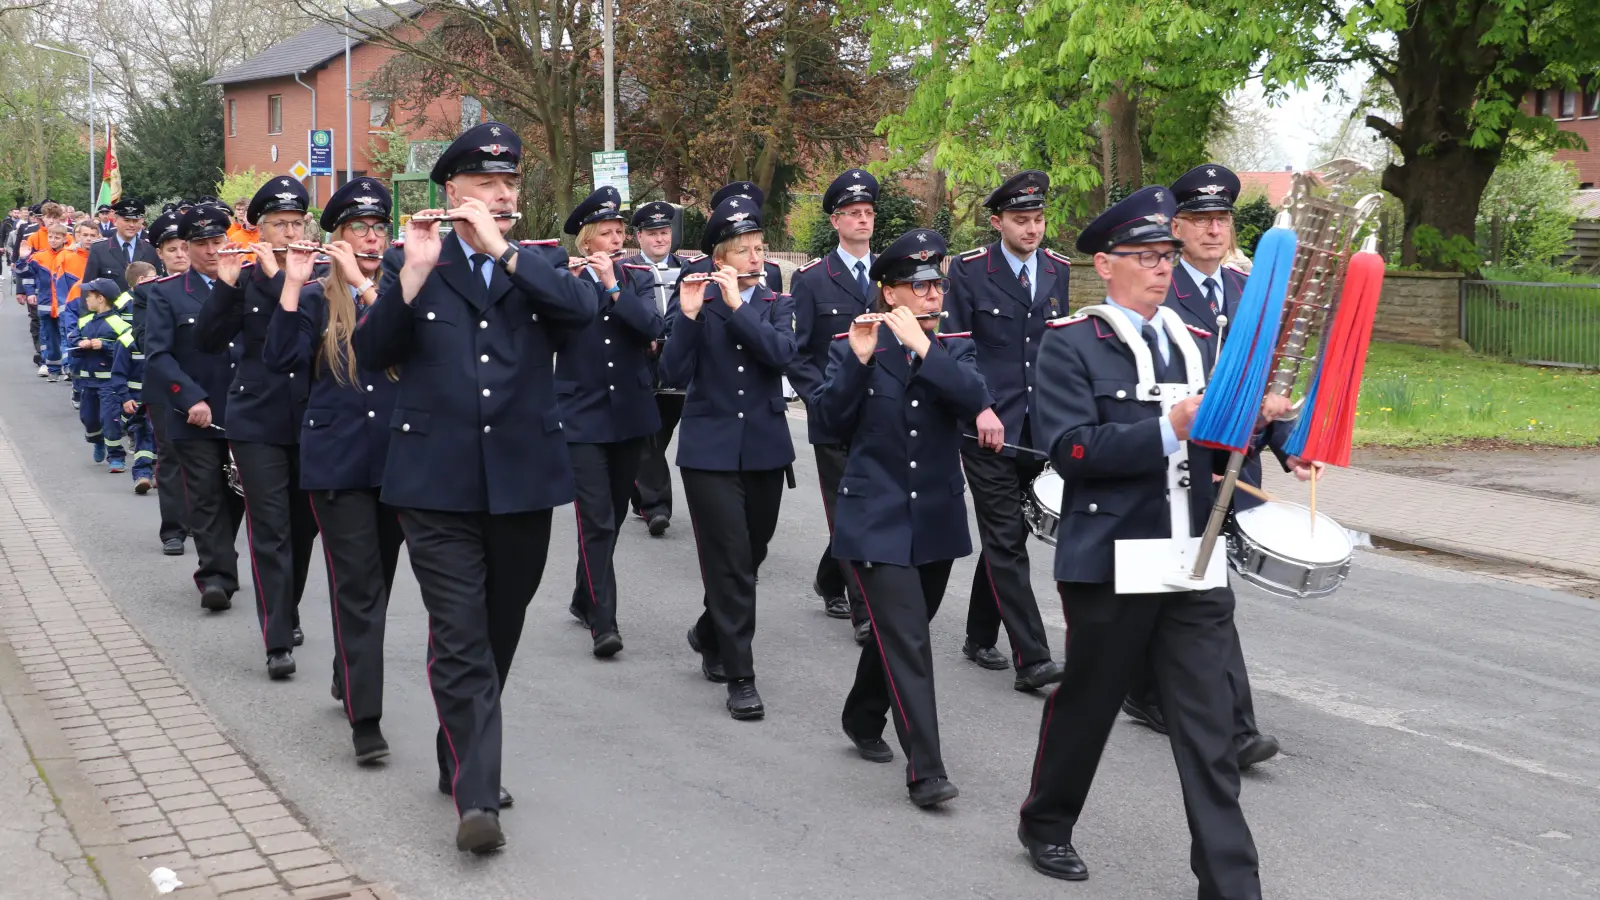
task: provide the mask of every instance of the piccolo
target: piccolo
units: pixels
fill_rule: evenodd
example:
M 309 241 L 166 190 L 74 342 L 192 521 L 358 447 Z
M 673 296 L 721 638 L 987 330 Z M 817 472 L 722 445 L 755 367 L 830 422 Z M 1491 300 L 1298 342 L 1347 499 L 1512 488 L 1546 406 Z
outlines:
M 357 252 L 353 255 L 359 259 L 380 260 L 383 258 L 382 254 L 372 253 L 365 253 Z
M 453 222 L 462 221 L 464 217 L 447 215 L 419 215 L 411 216 L 410 221 L 425 222 Z M 498 220 L 520 220 L 522 213 L 514 212 L 504 212 L 502 213 L 494 213 L 491 217 Z
M 322 245 L 292 244 L 287 247 L 277 248 L 271 248 L 275 254 L 285 253 L 292 249 L 304 252 L 323 252 L 326 248 Z M 253 254 L 257 252 L 252 248 L 227 248 L 217 252 L 224 254 Z
M 710 281 L 714 279 L 714 273 L 692 273 L 682 277 L 680 280 L 685 283 L 696 283 Z M 735 273 L 734 277 L 739 278 L 764 277 L 765 272 L 760 270 L 752 272 L 747 272 Z
M 868 313 L 855 317 L 854 324 L 865 324 L 884 321 L 888 318 L 888 314 L 880 313 Z M 942 311 L 938 312 L 919 314 L 913 317 L 918 320 L 926 320 L 943 319 L 948 317 L 949 311 Z

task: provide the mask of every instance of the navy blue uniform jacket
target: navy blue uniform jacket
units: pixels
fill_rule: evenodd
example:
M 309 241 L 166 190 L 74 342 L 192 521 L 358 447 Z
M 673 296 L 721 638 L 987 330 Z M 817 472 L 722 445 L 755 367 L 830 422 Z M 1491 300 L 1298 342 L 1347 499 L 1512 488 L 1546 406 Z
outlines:
M 221 352 L 205 352 L 198 347 L 195 323 L 212 291 L 199 274 L 191 271 L 147 283 L 144 288 L 149 299 L 143 318 L 144 336 L 135 340 L 145 348 L 146 368 L 152 387 L 160 390 L 169 409 L 169 428 L 173 439 L 224 439 L 225 433 L 214 428 L 199 428 L 186 423 L 187 412 L 196 402 L 205 401 L 211 407 L 214 423 L 220 425 L 226 421 L 229 387 L 235 369 L 234 354 L 225 346 Z
M 1035 409 L 1039 378 L 1035 366 L 1047 320 L 1068 314 L 1069 264 L 1064 257 L 1041 248 L 1036 251 L 1036 282 L 1031 301 L 996 243 L 955 257 L 949 268 L 950 289 L 943 308 L 951 313 L 940 329 L 952 332 L 970 332 L 977 348 L 978 367 L 991 394 L 993 410 L 1005 427 L 1005 442 L 1043 449 L 1044 445 L 1037 423 L 1032 423 L 1025 443 L 1023 426 Z M 1016 456 L 1016 450 L 1002 449 L 1003 455 Z
M 851 449 L 837 495 L 832 547 L 835 558 L 908 566 L 963 557 L 971 553 L 960 450 L 965 425 L 989 404 L 989 394 L 978 371 L 972 341 L 959 334 L 938 335 L 924 360 L 914 364 L 907 359 L 906 350 L 887 327 L 879 327 L 879 343 L 870 364 L 861 364 L 844 337 L 834 341 L 825 384 L 817 394 L 815 407 L 833 433 L 843 434 Z
M 327 322 L 327 306 L 322 283 L 313 281 L 301 288 L 298 312 L 290 313 L 278 306 L 271 318 L 262 356 L 265 365 L 275 373 L 310 372 L 310 391 L 305 418 L 299 433 L 300 487 L 305 490 L 350 490 L 382 487 L 389 442 L 390 422 L 399 392 L 398 383 L 385 371 L 358 367 L 355 383 L 345 384 L 336 379 L 334 371 L 348 377 L 344 358 L 329 360 L 322 357 L 323 338 Z
M 828 365 L 834 337 L 847 332 L 856 316 L 869 311 L 869 298 L 862 295 L 859 284 L 835 251 L 831 250 L 823 257 L 806 264 L 795 272 L 791 279 L 795 310 L 795 327 L 798 353 L 787 374 L 791 385 L 808 406 L 808 441 L 813 444 L 840 444 L 846 436 L 829 431 L 815 409 L 816 395 L 821 390 Z
M 104 277 L 113 279 L 121 291 L 127 291 L 129 287 L 125 279 L 126 269 L 130 263 L 124 252 L 120 238 L 113 233 L 106 238 L 91 245 L 85 266 L 84 281 Z M 135 238 L 134 260 L 149 263 L 160 271 L 161 266 L 155 247 L 141 235 Z
M 658 312 L 654 296 L 654 277 L 647 266 L 617 265 L 619 292 L 613 301 L 601 285 L 585 272 L 577 277 L 597 298 L 598 314 L 587 327 L 559 334 L 555 378 L 564 431 L 569 443 L 610 443 L 655 433 L 660 427 L 659 411 L 654 398 L 654 379 L 650 364 L 650 344 L 663 335 L 664 317 Z
M 245 264 L 234 287 L 219 280 L 197 321 L 197 344 L 202 351 L 219 352 L 236 343 L 242 347 L 242 355 L 232 383 L 225 426 L 230 440 L 292 446 L 297 441 L 309 394 L 309 372 L 303 368 L 283 373 L 270 370 L 261 358 L 269 322 L 279 305 L 284 277 L 282 271 L 269 280 L 255 264 Z
M 1056 581 L 1102 583 L 1114 580 L 1114 541 L 1172 537 L 1167 494 L 1167 459 L 1163 453 L 1159 422 L 1160 404 L 1136 400 L 1137 372 L 1133 355 L 1104 322 L 1089 316 L 1053 322 L 1043 339 L 1039 357 L 1038 438 L 1065 483 L 1053 571 Z M 1203 532 L 1215 494 L 1211 474 L 1225 471 L 1228 454 L 1191 443 L 1186 444 L 1191 474 L 1189 497 L 1192 537 Z M 1196 336 L 1208 378 L 1213 365 L 1213 344 Z M 1183 362 L 1174 343 L 1173 364 Z
M 707 285 L 704 304 L 697 318 L 685 318 L 674 303 L 670 318 L 670 334 L 660 359 L 660 374 L 664 386 L 687 388 L 679 431 L 677 463 L 680 467 L 720 471 L 756 471 L 778 469 L 791 465 L 795 456 L 786 417 L 787 407 L 782 388 L 782 376 L 796 355 L 792 299 L 758 285 L 748 301 L 732 312 L 723 301 L 717 284 Z
M 401 366 L 399 396 L 390 421 L 392 429 L 381 499 L 397 507 L 457 512 L 520 513 L 554 508 L 574 499 L 574 485 L 554 385 L 555 330 L 587 327 L 596 314 L 595 293 L 566 270 L 567 256 L 559 246 L 519 245 L 514 275 L 491 261 L 492 279 L 487 291 L 475 278 L 459 241 L 446 235 L 439 261 L 411 305 L 404 301 L 399 277 L 406 249 L 397 246 L 385 253 L 379 297 L 358 326 L 353 343 L 359 360 L 372 370 Z

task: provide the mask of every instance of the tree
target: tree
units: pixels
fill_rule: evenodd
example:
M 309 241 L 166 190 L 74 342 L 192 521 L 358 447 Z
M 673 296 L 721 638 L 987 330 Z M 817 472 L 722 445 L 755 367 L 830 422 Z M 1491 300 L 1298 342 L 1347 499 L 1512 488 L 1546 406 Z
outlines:
M 1494 244 L 1486 256 L 1498 264 L 1512 267 L 1547 267 L 1569 254 L 1573 223 L 1577 219 L 1571 200 L 1578 183 L 1576 171 L 1570 163 L 1555 160 L 1551 154 L 1518 152 L 1515 159 L 1499 166 L 1486 188 L 1479 211 L 1478 233 Z
M 222 172 L 224 161 L 223 118 L 220 87 L 204 84 L 210 73 L 204 70 L 182 69 L 175 71 L 170 89 L 129 111 L 121 136 L 120 156 L 126 193 L 149 200 L 171 196 L 192 197 L 211 193 Z
M 1236 171 L 1256 172 L 1280 169 L 1285 161 L 1285 154 L 1274 133 L 1273 120 L 1268 110 L 1259 98 L 1240 92 L 1236 92 L 1223 101 L 1223 110 L 1207 143 L 1207 157 Z

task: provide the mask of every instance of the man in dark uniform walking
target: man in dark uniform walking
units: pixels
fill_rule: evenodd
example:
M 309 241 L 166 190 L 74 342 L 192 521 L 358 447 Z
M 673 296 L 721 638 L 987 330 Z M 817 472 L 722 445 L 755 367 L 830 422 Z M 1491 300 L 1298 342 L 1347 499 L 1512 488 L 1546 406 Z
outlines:
M 659 430 L 645 441 L 631 499 L 632 511 L 644 519 L 652 536 L 661 537 L 669 527 L 672 514 L 672 486 L 667 451 L 681 417 L 684 401 L 684 391 L 661 386 L 658 370 L 659 354 L 666 341 L 664 336 L 653 344 L 650 353 L 650 367 L 660 424 Z M 641 254 L 623 259 L 623 265 L 648 266 L 654 279 L 648 295 L 665 322 L 681 274 L 687 265 L 702 258 L 702 254 L 673 250 L 673 226 L 678 211 L 665 201 L 651 201 L 640 206 L 630 220 L 641 250 Z
M 1038 437 L 1065 484 L 1054 571 L 1069 627 L 1065 678 L 1044 707 L 1031 789 L 1021 809 L 1018 835 L 1037 871 L 1066 881 L 1087 879 L 1089 869 L 1071 844 L 1099 761 L 1122 699 L 1149 652 L 1172 730 L 1171 741 L 1192 838 L 1191 861 L 1202 900 L 1259 900 L 1261 894 L 1256 849 L 1239 802 L 1240 780 L 1234 756 L 1232 699 L 1225 673 L 1235 603 L 1224 573 L 1206 589 L 1185 590 L 1162 583 L 1118 584 L 1135 573 L 1113 563 L 1120 542 L 1158 558 L 1177 574 L 1181 541 L 1202 534 L 1215 491 L 1211 474 L 1225 469 L 1228 453 L 1186 442 L 1214 356 L 1208 334 L 1161 310 L 1179 244 L 1168 227 L 1175 205 L 1168 188 L 1151 185 L 1113 206 L 1082 231 L 1077 244 L 1106 284 L 1107 301 L 1092 314 L 1053 321 L 1038 357 Z M 1183 386 L 1186 393 L 1163 404 L 1162 387 Z
M 795 306 L 795 333 L 799 351 L 787 373 L 791 385 L 806 404 L 808 440 L 812 444 L 830 537 L 818 563 L 813 589 L 823 600 L 828 617 L 852 619 L 858 644 L 864 642 L 872 627 L 846 562 L 834 558 L 831 538 L 838 487 L 849 453 L 843 437 L 827 428 L 813 403 L 823 384 L 835 336 L 848 332 L 856 316 L 871 311 L 874 291 L 869 275 L 874 259 L 870 247 L 880 186 L 875 177 L 863 170 L 853 169 L 834 179 L 823 194 L 822 206 L 838 236 L 837 248 L 799 268 L 793 275 L 791 293 Z
M 429 177 L 443 188 L 450 210 L 421 211 L 408 222 L 405 245 L 386 254 L 378 299 L 355 331 L 354 347 L 362 365 L 374 369 L 403 366 L 381 499 L 399 510 L 407 548 L 429 618 L 428 677 L 441 724 L 438 745 L 441 791 L 452 794 L 459 814 L 455 845 L 461 851 L 488 852 L 505 845 L 498 812 L 512 800 L 501 786 L 501 695 L 523 627 L 524 613 L 541 580 L 548 549 L 552 508 L 572 501 L 576 493 L 551 368 L 558 329 L 582 329 L 596 316 L 597 296 L 567 270 L 567 254 L 557 246 L 519 246 L 506 240 L 518 202 L 521 140 L 507 125 L 490 121 L 463 132 L 440 156 Z M 455 230 L 446 236 L 428 215 L 451 216 Z
M 215 424 L 226 415 L 229 385 L 234 371 L 234 354 L 226 347 L 215 353 L 198 349 L 196 321 L 215 285 L 229 221 L 226 211 L 199 205 L 182 214 L 178 234 L 186 243 L 190 269 L 150 283 L 148 307 L 144 314 L 144 344 L 148 381 L 168 398 L 166 428 L 179 461 L 188 505 L 186 522 L 194 538 L 198 561 L 195 577 L 204 610 L 227 610 L 238 587 L 236 537 L 243 514 L 243 500 L 228 487 L 224 468 L 230 458 L 224 432 Z
M 994 402 L 975 421 L 975 438 L 962 447 L 964 473 L 973 496 L 982 548 L 970 589 L 965 656 L 985 669 L 1006 669 L 1009 661 L 994 648 L 1003 622 L 1011 644 L 1016 690 L 1029 692 L 1060 680 L 1062 667 L 1050 659 L 1048 642 L 1031 584 L 1027 546 L 1029 531 L 1022 514 L 1022 496 L 1046 464 L 1036 429 L 1034 396 L 1037 380 L 1034 364 L 1047 319 L 1064 315 L 1068 307 L 1068 264 L 1065 257 L 1040 249 L 1045 230 L 1044 209 L 1049 180 L 1043 171 L 1026 170 L 1008 179 L 986 199 L 991 226 L 1001 234 L 1001 240 L 961 255 L 950 267 L 951 291 L 945 305 L 950 314 L 942 330 L 972 333 L 979 367 Z
M 159 259 L 154 246 L 141 235 L 145 225 L 145 208 L 143 202 L 125 197 L 112 207 L 113 230 L 103 240 L 91 245 L 85 268 L 85 279 L 110 278 L 115 281 L 120 291 L 126 291 L 130 288 L 125 279 L 126 268 L 134 262 L 146 262 L 159 267 Z
M 141 394 L 156 445 L 157 457 L 154 470 L 160 514 L 159 535 L 165 556 L 183 556 L 186 536 L 187 500 L 177 453 L 173 444 L 169 409 L 170 386 L 158 382 L 156 372 L 149 365 L 146 351 L 145 387 Z M 157 269 L 164 276 L 181 275 L 189 270 L 187 243 L 180 237 L 181 216 L 173 208 L 165 211 L 152 222 L 149 231 L 157 256 Z M 145 333 L 149 298 L 156 283 L 146 283 L 132 288 L 131 323 L 136 347 L 147 349 Z

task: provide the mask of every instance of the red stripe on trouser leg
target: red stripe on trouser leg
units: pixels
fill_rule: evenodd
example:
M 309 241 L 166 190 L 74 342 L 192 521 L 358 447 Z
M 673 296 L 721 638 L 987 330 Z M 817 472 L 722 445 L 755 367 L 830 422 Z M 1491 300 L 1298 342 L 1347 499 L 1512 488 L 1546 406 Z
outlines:
M 883 668 L 902 722 L 908 735 L 912 732 L 911 724 L 905 712 L 887 659 L 866 592 L 858 571 L 852 563 L 851 571 L 862 597 L 863 605 L 867 610 L 874 640 L 878 647 Z M 915 761 L 908 759 L 908 765 L 911 782 L 916 782 Z
M 324 536 L 322 543 L 324 548 L 330 589 L 330 606 L 333 616 L 337 649 L 343 674 L 343 701 L 349 722 L 354 722 L 353 711 L 351 700 L 352 693 L 347 658 L 342 633 L 342 626 L 339 613 L 338 590 L 334 562 L 327 540 L 327 532 L 322 526 L 312 496 L 308 492 L 307 502 L 319 532 Z

